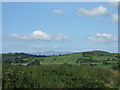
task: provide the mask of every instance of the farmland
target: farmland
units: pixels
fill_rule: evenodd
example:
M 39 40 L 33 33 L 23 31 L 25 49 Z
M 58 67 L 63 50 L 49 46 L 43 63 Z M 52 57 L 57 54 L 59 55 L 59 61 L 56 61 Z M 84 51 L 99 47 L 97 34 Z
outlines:
M 102 51 L 91 51 L 87 52 L 84 52 L 69 54 L 53 56 L 37 56 L 21 53 L 23 54 L 18 53 L 10 54 L 3 54 L 3 85 L 2 83 L 3 88 L 119 88 L 118 84 L 119 78 L 117 71 L 118 73 L 119 68 L 118 64 L 119 64 L 118 58 L 119 58 L 118 54 L 114 53 L 110 53 Z M 16 63 L 23 62 L 30 62 L 34 63 L 33 65 L 29 66 L 10 66 L 11 62 L 18 62 Z

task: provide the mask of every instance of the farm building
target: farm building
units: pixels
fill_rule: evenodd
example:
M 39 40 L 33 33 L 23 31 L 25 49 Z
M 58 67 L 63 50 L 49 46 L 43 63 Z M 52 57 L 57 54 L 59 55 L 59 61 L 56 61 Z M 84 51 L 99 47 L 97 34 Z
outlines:
M 33 63 L 11 63 L 12 66 L 22 66 L 20 65 L 25 66 L 33 65 Z

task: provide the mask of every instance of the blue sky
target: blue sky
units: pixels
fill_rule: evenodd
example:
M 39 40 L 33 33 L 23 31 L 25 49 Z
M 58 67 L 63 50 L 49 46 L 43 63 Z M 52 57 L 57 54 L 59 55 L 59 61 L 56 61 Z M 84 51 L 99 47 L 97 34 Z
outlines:
M 117 52 L 117 36 L 118 32 L 117 19 L 118 12 L 117 10 L 117 6 L 114 6 L 111 4 L 103 2 L 77 2 L 73 3 L 67 2 L 61 2 L 57 3 L 53 2 L 47 2 L 45 3 L 41 2 L 27 3 L 29 2 L 19 3 L 12 3 L 5 2 L 2 4 L 3 26 L 3 52 L 26 52 L 30 53 L 46 51 L 52 50 L 55 51 L 80 51 L 99 50 L 103 50 L 111 52 Z

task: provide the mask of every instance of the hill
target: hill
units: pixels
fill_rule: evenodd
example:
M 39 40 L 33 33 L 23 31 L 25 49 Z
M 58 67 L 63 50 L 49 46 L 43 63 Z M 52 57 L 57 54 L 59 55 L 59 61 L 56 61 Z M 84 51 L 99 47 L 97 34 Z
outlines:
M 65 52 L 60 51 L 56 51 L 48 50 L 50 51 L 38 52 L 33 53 L 31 54 L 38 55 L 46 55 L 47 56 L 56 55 L 63 54 L 61 55 L 66 54 L 72 53 L 74 52 L 64 51 Z
M 2 56 L 2 61 L 8 63 L 10 63 L 16 60 L 21 60 L 25 58 L 32 58 L 41 57 L 45 57 L 45 55 L 35 55 L 24 53 L 3 53 Z
M 41 59 L 41 64 L 66 64 L 81 65 L 96 66 L 103 65 L 107 65 L 108 67 L 114 64 L 118 63 L 118 54 L 116 54 L 100 51 L 90 51 L 86 52 L 83 52 L 70 54 L 55 56 L 46 57 Z
M 114 53 L 111 53 L 103 51 L 88 51 L 86 52 L 81 52 L 69 54 L 59 55 L 48 56 L 42 55 L 35 55 L 23 53 L 11 53 L 3 54 L 3 62 L 11 63 L 12 62 L 22 62 L 20 61 L 25 62 L 33 62 L 37 60 L 41 62 L 39 63 L 42 65 L 59 64 L 69 64 L 76 65 L 91 66 L 103 67 L 108 68 L 106 67 L 111 68 L 113 68 L 111 67 L 115 64 L 116 64 L 120 63 L 118 61 L 118 54 Z
M 3 54 L 3 59 L 5 59 L 6 59 L 6 63 L 5 60 L 3 60 L 2 72 L 3 78 L 2 77 L 3 82 L 2 83 L 3 89 L 6 88 L 119 88 L 118 83 L 119 77 L 118 73 L 117 73 L 119 69 L 118 64 L 119 66 L 118 55 L 118 54 L 101 51 L 90 51 L 86 52 L 82 52 L 69 54 L 52 56 L 36 56 L 28 54 L 22 53 L 24 54 L 16 53 L 17 54 L 11 53 L 7 54 Z M 29 66 L 13 66 L 9 64 L 12 64 L 7 62 L 9 62 L 9 58 L 8 57 L 12 58 L 12 62 L 16 62 L 18 63 L 25 62 L 29 62 L 36 63 L 36 64 Z

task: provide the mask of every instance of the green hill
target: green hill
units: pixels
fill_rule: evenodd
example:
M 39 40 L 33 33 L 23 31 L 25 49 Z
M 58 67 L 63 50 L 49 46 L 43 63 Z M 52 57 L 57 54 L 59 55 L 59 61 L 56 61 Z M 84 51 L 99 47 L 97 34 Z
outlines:
M 4 54 L 2 58 L 6 60 L 3 60 L 2 71 L 2 78 L 3 82 L 2 83 L 3 89 L 6 88 L 119 88 L 118 84 L 119 80 L 119 77 L 118 72 L 119 68 L 118 65 L 120 65 L 118 60 L 119 55 L 115 53 L 111 53 L 102 51 L 89 51 L 85 52 L 81 52 L 77 53 L 69 54 L 54 56 L 34 56 L 34 55 L 29 57 L 29 54 L 22 54 L 22 56 L 18 53 L 14 55 L 14 53 L 8 54 Z M 26 62 L 39 63 L 39 64 L 28 66 L 15 66 L 9 65 L 12 63 L 6 63 L 9 62 L 9 58 L 8 57 L 12 58 L 12 62 L 18 62 L 16 63 Z
M 57 56 L 52 56 L 39 59 L 41 60 L 41 64 L 66 64 L 81 65 L 96 66 L 103 65 L 107 65 L 108 67 L 114 64 L 118 63 L 118 54 L 116 54 L 100 51 L 91 51 L 87 52 L 84 52 L 69 54 Z
M 17 61 L 18 62 L 22 61 L 22 62 L 26 61 L 24 62 L 33 62 L 37 60 L 39 60 L 41 65 L 59 64 L 66 64 L 79 65 L 90 66 L 103 67 L 108 68 L 106 67 L 111 68 L 113 68 L 111 67 L 115 64 L 118 64 L 118 54 L 114 53 L 110 53 L 105 51 L 86 51 L 88 52 L 83 52 L 68 54 L 63 55 L 49 56 L 45 56 L 47 57 L 43 56 L 39 55 L 40 56 L 34 55 L 23 53 L 13 53 L 3 54 L 2 58 L 3 60 L 4 61 L 9 62 L 9 63 Z

